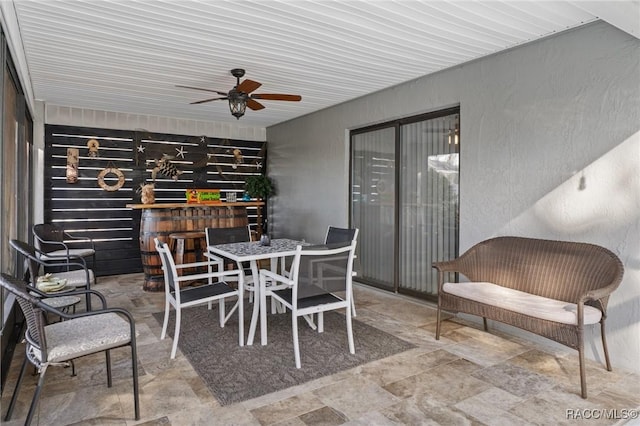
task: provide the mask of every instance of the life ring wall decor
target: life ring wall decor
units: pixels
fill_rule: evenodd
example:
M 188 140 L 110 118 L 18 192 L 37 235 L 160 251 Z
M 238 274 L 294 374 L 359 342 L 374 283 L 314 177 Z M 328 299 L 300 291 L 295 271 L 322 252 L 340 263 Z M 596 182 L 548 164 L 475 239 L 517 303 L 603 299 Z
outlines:
M 125 177 L 122 171 L 116 167 L 111 166 L 104 169 L 99 173 L 97 177 L 98 185 L 104 190 L 109 192 L 113 192 L 119 190 L 124 185 L 125 181 Z M 118 179 L 117 182 L 112 185 L 107 185 L 104 179 L 108 174 L 115 174 Z

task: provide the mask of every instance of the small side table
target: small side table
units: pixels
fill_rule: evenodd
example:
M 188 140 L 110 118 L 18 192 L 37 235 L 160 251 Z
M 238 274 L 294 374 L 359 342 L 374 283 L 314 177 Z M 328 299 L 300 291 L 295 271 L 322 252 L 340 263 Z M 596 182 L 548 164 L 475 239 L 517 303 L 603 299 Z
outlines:
M 72 308 L 72 313 L 75 313 L 76 309 L 76 305 L 80 303 L 81 298 L 77 296 L 55 296 L 51 297 L 42 299 L 42 302 L 52 307 L 65 312 Z

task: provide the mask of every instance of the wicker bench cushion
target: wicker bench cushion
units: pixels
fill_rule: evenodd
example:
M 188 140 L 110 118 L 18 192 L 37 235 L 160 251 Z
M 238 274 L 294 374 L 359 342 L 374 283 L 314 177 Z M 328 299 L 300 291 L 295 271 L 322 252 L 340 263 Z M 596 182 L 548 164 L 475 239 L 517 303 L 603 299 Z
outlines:
M 130 342 L 130 324 L 116 313 L 107 313 L 93 316 L 82 317 L 49 325 L 45 327 L 48 351 L 48 362 L 55 362 L 65 361 L 104 350 L 121 346 Z
M 444 283 L 443 290 L 447 293 L 457 296 L 511 311 L 554 322 L 577 325 L 577 305 L 572 303 L 552 299 L 504 287 L 489 282 L 464 282 L 460 283 Z M 602 314 L 600 310 L 594 307 L 584 305 L 584 324 L 594 324 L 600 321 Z

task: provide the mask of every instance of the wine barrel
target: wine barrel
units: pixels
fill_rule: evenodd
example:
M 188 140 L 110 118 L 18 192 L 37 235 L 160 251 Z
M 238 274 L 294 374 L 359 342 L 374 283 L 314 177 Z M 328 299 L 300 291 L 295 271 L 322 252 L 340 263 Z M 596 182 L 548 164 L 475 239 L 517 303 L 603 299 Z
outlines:
M 161 260 L 155 248 L 154 237 L 162 242 L 169 243 L 169 235 L 173 233 L 196 231 L 204 231 L 206 227 L 219 228 L 245 226 L 249 223 L 245 206 L 236 206 L 212 205 L 206 206 L 175 208 L 148 208 L 142 210 L 140 229 L 140 244 L 141 258 L 145 279 L 143 289 L 147 291 L 164 291 L 164 281 Z

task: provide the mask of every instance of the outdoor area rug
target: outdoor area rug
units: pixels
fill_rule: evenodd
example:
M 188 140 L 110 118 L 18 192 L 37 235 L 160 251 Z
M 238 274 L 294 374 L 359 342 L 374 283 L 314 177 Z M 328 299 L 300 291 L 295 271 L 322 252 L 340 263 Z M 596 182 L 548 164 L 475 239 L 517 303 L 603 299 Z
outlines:
M 323 334 L 312 330 L 303 319 L 299 318 L 299 335 L 302 369 L 295 368 L 290 312 L 283 314 L 268 315 L 268 345 L 260 345 L 259 326 L 253 346 L 239 347 L 237 315 L 232 316 L 223 329 L 219 327 L 217 305 L 210 312 L 205 305 L 183 309 L 180 336 L 178 346 L 222 406 L 250 399 L 309 381 L 414 348 L 412 344 L 354 319 L 353 328 L 356 354 L 349 354 L 344 315 L 334 312 L 325 313 Z M 245 339 L 249 329 L 252 306 L 248 303 L 245 310 Z M 171 311 L 168 333 L 172 338 L 175 324 L 175 311 Z M 164 313 L 153 313 L 154 318 L 162 325 Z

